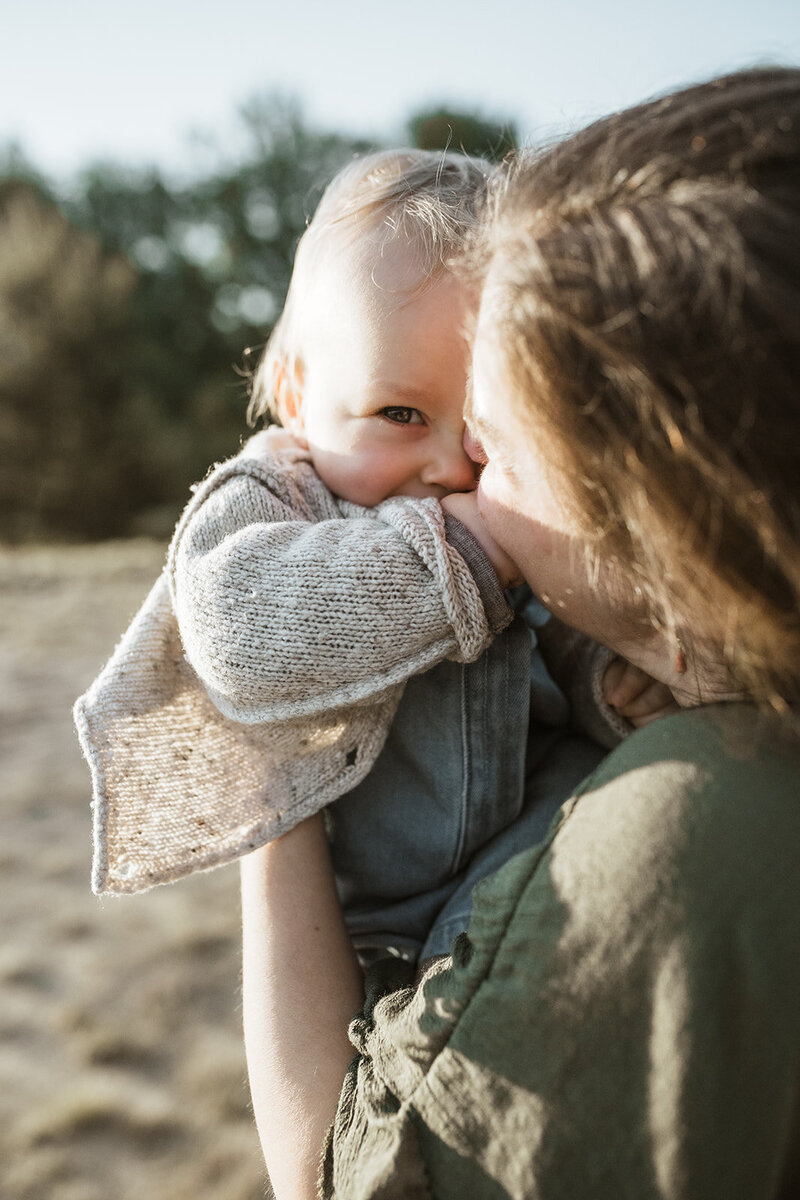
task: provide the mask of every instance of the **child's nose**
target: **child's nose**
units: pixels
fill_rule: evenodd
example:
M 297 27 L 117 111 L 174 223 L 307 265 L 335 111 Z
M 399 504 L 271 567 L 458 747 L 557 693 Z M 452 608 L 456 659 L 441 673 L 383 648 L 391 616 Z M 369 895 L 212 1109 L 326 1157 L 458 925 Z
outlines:
M 440 438 L 437 442 L 422 475 L 422 481 L 427 485 L 437 485 L 449 492 L 460 492 L 473 490 L 476 485 L 477 477 L 475 464 L 467 454 L 461 435 Z

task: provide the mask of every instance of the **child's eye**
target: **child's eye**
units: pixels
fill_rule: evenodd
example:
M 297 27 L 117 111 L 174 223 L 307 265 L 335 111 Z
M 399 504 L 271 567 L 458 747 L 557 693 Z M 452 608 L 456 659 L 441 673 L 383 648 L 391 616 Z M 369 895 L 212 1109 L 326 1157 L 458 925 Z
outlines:
M 422 418 L 418 410 L 412 407 L 400 406 L 388 406 L 380 409 L 380 414 L 395 423 L 400 424 L 422 423 Z

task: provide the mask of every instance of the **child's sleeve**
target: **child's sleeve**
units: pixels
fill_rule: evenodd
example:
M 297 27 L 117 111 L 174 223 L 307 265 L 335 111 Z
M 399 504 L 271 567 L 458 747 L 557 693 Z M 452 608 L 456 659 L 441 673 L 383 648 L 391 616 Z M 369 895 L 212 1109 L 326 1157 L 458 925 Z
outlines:
M 465 529 L 448 528 L 463 554 L 448 542 L 441 507 L 434 501 L 391 501 L 374 511 L 340 505 L 310 470 L 245 453 L 214 471 L 197 490 L 179 524 L 164 571 L 103 670 L 75 706 L 76 725 L 93 779 L 94 851 L 92 883 L 95 892 L 133 893 L 230 860 L 278 836 L 361 782 L 379 754 L 407 677 L 444 657 L 475 657 L 512 616 L 489 566 Z
M 371 510 L 334 500 L 308 466 L 248 454 L 247 449 L 201 484 L 178 526 L 168 560 L 173 602 L 186 656 L 221 713 L 247 723 L 275 722 L 366 702 L 445 658 L 474 660 L 513 616 L 493 573 L 477 545 L 457 522 L 447 525 L 440 504 L 432 499 L 393 498 Z

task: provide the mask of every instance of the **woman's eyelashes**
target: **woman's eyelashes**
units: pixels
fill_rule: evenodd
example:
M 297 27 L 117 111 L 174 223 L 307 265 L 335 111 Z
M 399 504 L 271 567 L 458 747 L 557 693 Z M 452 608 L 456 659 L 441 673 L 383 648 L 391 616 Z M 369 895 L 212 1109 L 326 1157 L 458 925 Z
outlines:
M 423 420 L 422 416 L 417 409 L 405 406 L 385 406 L 380 411 L 380 415 L 393 423 L 402 425 L 413 424 L 422 424 Z

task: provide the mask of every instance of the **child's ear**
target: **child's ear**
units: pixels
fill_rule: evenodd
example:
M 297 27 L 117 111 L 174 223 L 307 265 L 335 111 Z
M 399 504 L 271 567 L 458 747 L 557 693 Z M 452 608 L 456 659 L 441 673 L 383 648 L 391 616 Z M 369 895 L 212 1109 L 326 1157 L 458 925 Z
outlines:
M 275 364 L 273 386 L 278 412 L 282 425 L 295 436 L 304 435 L 303 398 L 304 371 L 302 362 L 297 359 L 292 363 L 284 359 Z

